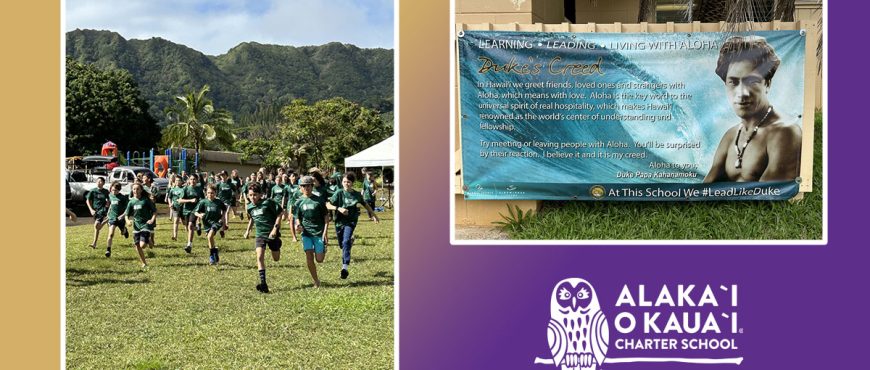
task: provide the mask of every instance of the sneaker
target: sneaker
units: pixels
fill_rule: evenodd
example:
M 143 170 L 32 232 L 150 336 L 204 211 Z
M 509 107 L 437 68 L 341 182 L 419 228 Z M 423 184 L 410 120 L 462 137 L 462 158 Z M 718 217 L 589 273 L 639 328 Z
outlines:
M 225 236 L 225 233 L 223 229 L 219 232 L 221 238 L 222 240 Z
M 95 249 L 95 244 L 89 244 L 88 246 L 93 249 Z
M 126 227 L 122 229 L 121 228 L 121 233 L 124 238 L 129 238 L 129 232 L 127 228 Z
M 214 265 L 217 263 L 216 259 L 215 252 L 211 252 L 209 256 L 209 263 L 210 265 Z
M 214 253 L 215 263 L 219 263 L 220 262 L 219 251 L 216 247 L 214 250 Z
M 202 231 L 200 226 L 198 225 L 197 224 L 196 230 L 197 236 L 201 236 Z
M 107 258 L 111 257 L 111 249 L 107 249 L 105 252 L 105 257 Z
M 347 279 L 349 273 L 347 269 L 342 269 L 341 271 L 340 278 L 343 279 Z
M 188 244 L 184 249 L 184 251 L 188 254 L 190 254 L 192 250 L 192 245 Z
M 256 286 L 256 288 L 257 290 L 263 293 L 269 293 L 269 291 L 268 287 L 266 283 L 261 283 Z

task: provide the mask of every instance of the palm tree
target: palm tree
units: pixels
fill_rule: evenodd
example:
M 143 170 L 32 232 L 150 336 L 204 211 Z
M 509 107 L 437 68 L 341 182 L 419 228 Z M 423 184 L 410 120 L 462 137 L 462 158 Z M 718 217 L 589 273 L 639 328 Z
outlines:
M 215 109 L 212 100 L 206 97 L 210 86 L 204 85 L 198 92 L 191 90 L 184 95 L 175 97 L 175 106 L 167 107 L 166 112 L 169 123 L 163 130 L 163 143 L 169 146 L 186 146 L 193 145 L 198 158 L 200 158 L 200 152 L 206 144 L 213 142 L 225 148 L 230 148 L 236 136 L 231 131 L 233 123 L 231 113 L 221 109 Z

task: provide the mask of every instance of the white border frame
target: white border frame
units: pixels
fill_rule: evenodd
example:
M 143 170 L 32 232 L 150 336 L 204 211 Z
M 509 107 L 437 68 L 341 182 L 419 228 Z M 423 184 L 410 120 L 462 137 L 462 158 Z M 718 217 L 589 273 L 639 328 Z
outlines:
M 828 76 L 827 62 L 828 58 L 828 8 L 827 4 L 822 4 L 822 19 L 823 25 L 822 34 L 823 42 L 822 71 L 822 152 L 822 163 L 823 167 L 822 180 L 822 239 L 818 240 L 664 240 L 476 240 L 456 239 L 456 208 L 454 190 L 456 185 L 455 172 L 455 160 L 456 114 L 458 107 L 456 101 L 456 69 L 455 63 L 457 56 L 456 45 L 457 41 L 456 28 L 455 0 L 451 0 L 450 45 L 450 156 L 450 186 L 448 195 L 450 200 L 450 243 L 455 246 L 472 245 L 828 245 L 828 239 L 828 128 L 828 103 L 827 98 Z
M 66 137 L 65 124 L 66 120 L 65 107 L 65 99 L 66 73 L 65 69 L 66 45 L 66 0 L 61 0 L 60 7 L 60 51 L 59 55 L 60 73 L 60 141 L 60 175 L 59 190 L 61 202 L 59 208 L 59 227 L 61 231 L 60 260 L 60 369 L 66 369 L 66 242 L 66 224 L 65 185 L 64 181 L 65 163 L 64 159 Z M 399 217 L 400 187 L 395 187 L 394 192 L 394 227 L 393 231 L 394 243 L 393 252 L 394 256 L 393 301 L 394 305 L 393 310 L 394 344 L 393 348 L 394 362 L 394 368 L 399 369 L 399 261 Z M 400 135 L 400 127 L 399 120 L 400 116 L 399 49 L 399 0 L 393 0 L 393 44 L 394 112 L 394 135 Z M 400 183 L 400 151 L 401 139 L 394 149 L 394 155 L 396 159 L 395 171 L 396 183 Z

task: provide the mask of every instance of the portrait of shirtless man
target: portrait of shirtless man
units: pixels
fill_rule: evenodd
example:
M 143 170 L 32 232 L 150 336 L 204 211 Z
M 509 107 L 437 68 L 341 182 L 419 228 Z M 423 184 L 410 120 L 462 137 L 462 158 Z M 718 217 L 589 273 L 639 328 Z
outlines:
M 705 183 L 716 182 L 781 181 L 796 179 L 799 174 L 802 134 L 799 120 L 787 120 L 768 102 L 768 95 L 774 75 L 780 64 L 780 60 L 773 49 L 764 38 L 756 36 L 734 36 L 727 39 L 720 50 L 715 73 L 724 81 L 727 98 L 740 122 L 727 130 L 717 147 L 710 170 L 704 179 Z

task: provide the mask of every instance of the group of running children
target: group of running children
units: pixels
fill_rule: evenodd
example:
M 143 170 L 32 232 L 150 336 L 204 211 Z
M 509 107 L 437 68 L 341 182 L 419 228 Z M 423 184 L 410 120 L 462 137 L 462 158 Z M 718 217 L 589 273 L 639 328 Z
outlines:
M 314 287 L 321 286 L 315 262 L 322 263 L 327 252 L 329 223 L 334 217 L 336 237 L 342 252 L 341 280 L 348 277 L 351 252 L 361 207 L 365 208 L 371 221 L 380 222 L 374 211 L 375 180 L 373 173 L 364 170 L 363 193 L 352 188 L 357 177 L 351 172 L 343 174 L 335 170 L 326 180 L 318 168 L 312 168 L 307 175 L 299 177 L 296 173 L 279 167 L 275 173 L 262 168 L 245 179 L 239 177 L 236 169 L 230 173 L 223 171 L 216 175 L 192 174 L 170 175 L 170 184 L 165 200 L 169 205 L 172 222 L 172 241 L 177 240 L 179 225 L 183 225 L 186 232 L 185 252 L 191 254 L 195 234 L 206 233 L 210 264 L 218 264 L 220 260 L 219 251 L 215 243 L 216 234 L 224 238 L 230 214 L 243 220 L 247 215 L 248 223 L 243 237 L 248 240 L 253 227 L 259 280 L 256 289 L 264 293 L 270 292 L 266 281 L 265 250 L 269 248 L 273 261 L 279 261 L 282 243 L 280 229 L 283 220 L 290 224 L 294 243 L 300 239 Z M 86 194 L 86 203 L 94 219 L 94 236 L 90 247 L 95 249 L 100 232 L 105 224 L 109 225 L 105 256 L 110 258 L 115 230 L 119 230 L 125 239 L 129 237 L 128 227 L 132 224 L 134 245 L 143 269 L 148 267 L 143 248 L 154 246 L 154 231 L 157 224 L 153 179 L 146 172 L 132 184 L 129 197 L 121 194 L 122 184 L 114 181 L 106 190 L 104 178 L 97 179 L 97 188 Z M 245 213 L 238 213 L 236 209 L 239 203 L 244 205 Z

